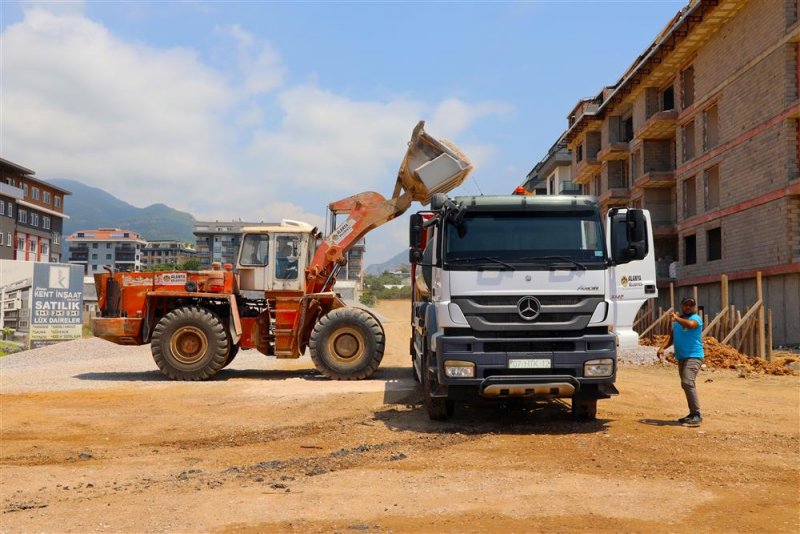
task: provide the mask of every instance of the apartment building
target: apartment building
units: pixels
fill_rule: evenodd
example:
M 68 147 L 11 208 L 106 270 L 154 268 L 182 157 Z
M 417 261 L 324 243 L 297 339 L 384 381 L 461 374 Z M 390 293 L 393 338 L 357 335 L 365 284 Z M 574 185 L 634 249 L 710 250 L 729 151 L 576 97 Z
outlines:
M 156 241 L 149 241 L 146 246 L 142 249 L 142 265 L 144 269 L 149 268 L 159 264 L 168 264 L 176 266 L 182 265 L 191 259 L 196 259 L 197 253 L 194 244 L 185 242 L 170 240 L 158 240 Z
M 60 262 L 62 258 L 62 239 L 63 221 L 69 217 L 64 213 L 64 200 L 71 192 L 34 177 L 34 171 L 0 157 L 0 170 L 2 181 L 0 185 L 0 259 L 6 259 L 45 262 Z
M 547 155 L 532 168 L 522 185 L 527 191 L 535 195 L 570 195 L 583 193 L 581 187 L 572 181 L 572 160 L 571 153 L 562 137 L 549 149 Z
M 681 295 L 696 285 L 707 315 L 719 312 L 719 276 L 726 273 L 731 281 L 731 299 L 741 308 L 755 302 L 755 273 L 760 270 L 765 276 L 765 301 L 774 314 L 773 336 L 775 344 L 800 344 L 800 227 L 800 100 L 800 32 L 798 0 L 694 0 L 677 14 L 613 87 L 605 87 L 594 97 L 580 101 L 570 113 L 563 138 L 572 155 L 572 179 L 586 194 L 597 195 L 604 211 L 619 205 L 648 208 L 652 214 L 660 287 L 674 280 Z
M 69 263 L 83 264 L 85 275 L 92 275 L 105 272 L 105 266 L 113 267 L 115 271 L 141 271 L 143 267 L 142 259 L 143 249 L 148 243 L 142 236 L 134 231 L 116 228 L 101 228 L 94 230 L 82 230 L 69 235 Z

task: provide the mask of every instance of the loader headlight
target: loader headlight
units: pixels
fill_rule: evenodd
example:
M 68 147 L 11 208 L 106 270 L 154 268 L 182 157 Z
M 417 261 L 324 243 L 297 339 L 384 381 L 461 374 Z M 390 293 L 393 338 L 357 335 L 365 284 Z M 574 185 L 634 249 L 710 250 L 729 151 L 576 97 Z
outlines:
M 609 358 L 605 358 L 601 359 L 597 359 L 584 362 L 584 377 L 603 377 L 612 375 L 614 364 L 613 359 Z
M 444 363 L 445 375 L 450 378 L 473 378 L 475 375 L 475 364 L 471 362 L 451 360 L 446 360 Z

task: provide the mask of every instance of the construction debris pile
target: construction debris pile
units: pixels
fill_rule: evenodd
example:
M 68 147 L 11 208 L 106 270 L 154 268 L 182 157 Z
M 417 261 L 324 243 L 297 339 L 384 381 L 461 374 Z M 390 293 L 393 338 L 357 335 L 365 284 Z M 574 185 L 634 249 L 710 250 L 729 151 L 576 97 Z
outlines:
M 793 358 L 789 357 L 776 359 L 772 361 L 752 357 L 739 352 L 731 346 L 723 344 L 713 337 L 704 337 L 703 342 L 705 353 L 704 363 L 710 368 L 739 370 L 740 372 L 776 375 L 793 375 L 799 373 L 790 368 L 788 364 L 800 361 L 800 356 Z M 654 346 L 660 346 L 665 340 L 667 336 L 661 335 L 655 335 L 652 340 L 644 338 L 639 340 L 641 345 Z M 668 352 L 665 359 L 673 364 L 677 363 L 672 352 Z

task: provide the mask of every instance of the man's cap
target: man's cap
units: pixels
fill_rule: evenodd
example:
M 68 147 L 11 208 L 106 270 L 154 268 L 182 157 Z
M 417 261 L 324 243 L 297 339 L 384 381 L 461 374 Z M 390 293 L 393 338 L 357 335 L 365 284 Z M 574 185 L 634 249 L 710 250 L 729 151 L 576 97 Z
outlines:
M 691 303 L 692 304 L 696 304 L 694 297 L 690 296 L 686 296 L 681 300 L 681 304 Z

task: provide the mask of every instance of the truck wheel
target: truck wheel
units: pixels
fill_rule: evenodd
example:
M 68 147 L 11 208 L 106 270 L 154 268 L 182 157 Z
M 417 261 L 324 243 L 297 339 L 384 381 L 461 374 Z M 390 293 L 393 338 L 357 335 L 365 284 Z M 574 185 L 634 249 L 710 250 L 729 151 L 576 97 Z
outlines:
M 234 345 L 229 341 L 229 348 L 223 368 L 227 367 L 235 358 L 238 353 L 240 349 L 239 345 Z
M 337 380 L 358 380 L 368 378 L 377 370 L 383 357 L 385 342 L 385 335 L 379 322 L 369 313 L 361 309 L 344 307 L 333 310 L 320 318 L 311 333 L 309 345 L 311 358 L 319 372 L 329 378 Z
M 224 367 L 229 353 L 229 340 L 223 324 L 216 315 L 203 308 L 195 306 L 189 306 L 176 309 L 165 315 L 155 327 L 151 342 L 151 351 L 154 359 L 162 373 L 174 380 L 204 380 L 211 377 Z
M 589 421 L 596 419 L 597 407 L 597 399 L 577 395 L 572 397 L 572 415 L 574 419 Z
M 422 379 L 424 402 L 425 409 L 430 419 L 436 421 L 444 421 L 450 418 L 454 414 L 455 406 L 455 401 L 432 396 L 431 378 L 429 370 L 429 358 L 426 352 L 423 358 Z

